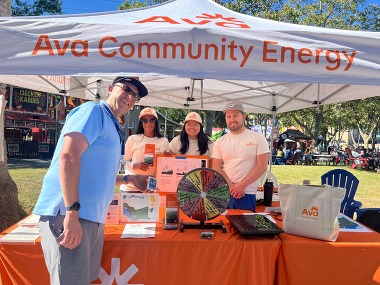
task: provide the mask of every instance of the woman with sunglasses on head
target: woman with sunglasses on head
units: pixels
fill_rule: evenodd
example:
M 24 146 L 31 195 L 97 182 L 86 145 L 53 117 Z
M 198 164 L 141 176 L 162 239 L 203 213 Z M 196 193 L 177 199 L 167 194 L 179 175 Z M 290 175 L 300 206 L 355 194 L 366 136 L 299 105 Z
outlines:
M 161 135 L 159 129 L 158 116 L 155 109 L 148 107 L 141 110 L 139 117 L 139 123 L 137 129 L 136 134 L 129 137 L 125 145 L 125 150 L 124 159 L 126 162 L 126 172 L 134 174 L 141 174 L 154 176 L 155 172 L 155 167 L 144 161 L 146 150 L 146 144 L 154 145 L 154 153 L 169 153 L 169 143 L 167 139 Z M 132 185 L 128 184 L 119 188 L 123 191 L 137 191 Z
M 185 119 L 185 123 L 181 130 L 180 135 L 173 138 L 169 145 L 171 153 L 177 154 L 190 155 L 202 155 L 211 157 L 213 144 L 208 135 L 204 133 L 203 129 L 202 120 L 199 114 L 195 112 L 190 112 Z

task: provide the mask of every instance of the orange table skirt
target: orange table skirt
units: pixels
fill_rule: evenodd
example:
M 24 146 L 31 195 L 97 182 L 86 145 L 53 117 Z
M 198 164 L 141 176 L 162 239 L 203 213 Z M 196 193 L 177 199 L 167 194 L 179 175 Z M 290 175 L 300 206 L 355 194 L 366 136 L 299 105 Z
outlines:
M 380 284 L 380 234 L 375 232 L 367 233 L 360 233 L 340 232 L 336 242 L 329 242 L 300 237 L 286 234 L 280 234 L 282 244 L 276 270 L 276 285 L 301 285 L 340 284 L 351 285 L 364 284 L 368 285 L 373 284 Z
M 275 280 L 276 262 L 280 250 L 281 242 L 278 237 L 252 237 L 246 238 L 239 235 L 223 215 L 213 221 L 223 220 L 227 228 L 227 233 L 223 233 L 222 230 L 214 230 L 215 236 L 213 240 L 203 240 L 199 238 L 202 229 L 187 229 L 182 233 L 177 230 L 163 230 L 161 224 L 157 225 L 155 238 L 149 239 L 120 239 L 124 225 L 106 225 L 105 232 L 105 241 L 99 278 L 94 284 L 154 284 L 176 285 L 211 284 L 219 285 L 228 284 L 274 284 Z M 10 244 L 0 244 L 0 284 L 9 285 L 36 284 L 40 285 L 49 284 L 48 273 L 44 261 L 40 242 L 38 238 L 35 245 L 29 244 L 18 245 Z M 233 213 L 243 213 L 236 209 Z M 112 283 L 113 279 L 117 283 Z
M 340 232 L 336 242 L 330 242 L 297 236 L 286 234 L 280 234 L 281 246 L 278 261 L 277 259 L 275 285 L 315 285 L 336 284 L 355 285 L 362 284 L 371 285 L 380 284 L 380 234 L 376 232 Z M 278 216 L 277 224 L 282 228 L 282 216 Z M 257 206 L 257 212 L 264 212 L 264 206 Z M 279 203 L 273 203 L 273 206 L 279 206 Z
M 328 242 L 285 234 L 274 237 L 241 237 L 224 217 L 222 216 L 213 221 L 222 219 L 227 227 L 227 233 L 214 229 L 215 235 L 214 240 L 203 240 L 199 238 L 202 229 L 187 229 L 183 232 L 162 229 L 162 225 L 158 223 L 155 239 L 120 239 L 124 225 L 105 225 L 105 240 L 100 277 L 94 284 L 166 284 L 186 285 L 195 284 L 259 284 L 293 285 L 346 284 L 380 284 L 380 234 L 375 232 L 367 233 L 355 233 L 341 232 L 336 242 Z M 0 244 L 0 285 L 49 284 L 49 278 L 44 261 L 39 238 L 35 244 Z M 244 211 L 230 210 L 230 214 L 238 214 Z M 264 207 L 259 206 L 257 211 L 263 211 Z M 4 232 L 14 229 L 15 225 Z

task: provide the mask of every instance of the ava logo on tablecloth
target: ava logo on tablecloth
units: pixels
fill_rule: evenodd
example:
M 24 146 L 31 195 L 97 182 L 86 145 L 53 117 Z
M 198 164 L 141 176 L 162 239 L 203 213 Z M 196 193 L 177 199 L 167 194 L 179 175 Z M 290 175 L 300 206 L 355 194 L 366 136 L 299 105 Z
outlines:
M 111 263 L 111 273 L 109 274 L 102 268 L 100 268 L 99 275 L 99 279 L 103 282 L 99 284 L 106 285 L 113 285 L 115 280 L 117 285 L 145 285 L 143 284 L 133 284 L 129 283 L 132 277 L 133 277 L 137 274 L 138 270 L 138 269 L 133 263 L 124 273 L 120 274 L 120 258 L 112 258 Z

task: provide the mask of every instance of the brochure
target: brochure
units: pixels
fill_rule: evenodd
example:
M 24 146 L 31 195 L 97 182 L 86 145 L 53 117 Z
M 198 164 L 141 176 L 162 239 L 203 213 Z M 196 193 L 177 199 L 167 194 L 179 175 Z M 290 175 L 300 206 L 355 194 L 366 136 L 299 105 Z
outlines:
M 372 232 L 370 231 L 372 230 L 368 229 L 357 222 L 348 217 L 343 214 L 340 213 L 338 216 L 339 226 L 339 231 L 342 232 Z
M 33 227 L 25 226 L 19 226 L 4 236 L 0 238 L 0 243 L 31 243 L 35 244 L 35 240 L 39 237 L 39 227 L 37 227 L 31 226 Z
M 194 169 L 204 167 L 208 167 L 208 156 L 197 156 L 175 155 L 166 156 L 163 154 L 156 154 L 156 169 L 157 187 L 159 191 L 166 192 L 176 193 L 179 182 L 185 174 Z
M 24 219 L 18 222 L 18 226 L 25 226 L 34 227 L 38 227 L 38 225 L 40 217 L 39 215 L 32 214 L 30 215 Z
M 109 206 L 107 211 L 105 223 L 108 224 L 119 224 L 120 222 L 120 194 L 116 193 L 115 193 Z
M 151 166 L 153 166 L 153 163 L 155 151 L 155 144 L 147 144 L 145 145 L 144 162 L 150 165 Z
M 130 223 L 125 225 L 121 238 L 151 238 L 155 237 L 156 223 Z
M 159 216 L 159 194 L 129 193 L 131 194 L 122 194 L 121 199 L 122 207 L 121 222 L 158 222 Z
M 157 188 L 157 179 L 151 176 L 149 176 L 148 179 L 147 184 L 147 188 L 145 189 L 152 191 L 152 192 L 156 192 Z

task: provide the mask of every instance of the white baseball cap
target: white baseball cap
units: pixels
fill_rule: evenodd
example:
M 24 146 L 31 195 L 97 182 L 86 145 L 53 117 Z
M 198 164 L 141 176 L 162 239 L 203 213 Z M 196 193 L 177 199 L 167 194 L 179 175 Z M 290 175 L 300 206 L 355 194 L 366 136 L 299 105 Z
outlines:
M 152 108 L 148 107 L 143 109 L 142 109 L 139 115 L 139 119 L 140 119 L 144 116 L 147 115 L 151 115 L 155 117 L 157 120 L 158 118 L 158 116 L 156 110 Z
M 202 124 L 202 120 L 199 114 L 195 112 L 192 112 L 188 113 L 185 119 L 185 123 L 190 120 L 192 120 L 196 121 L 201 124 Z

